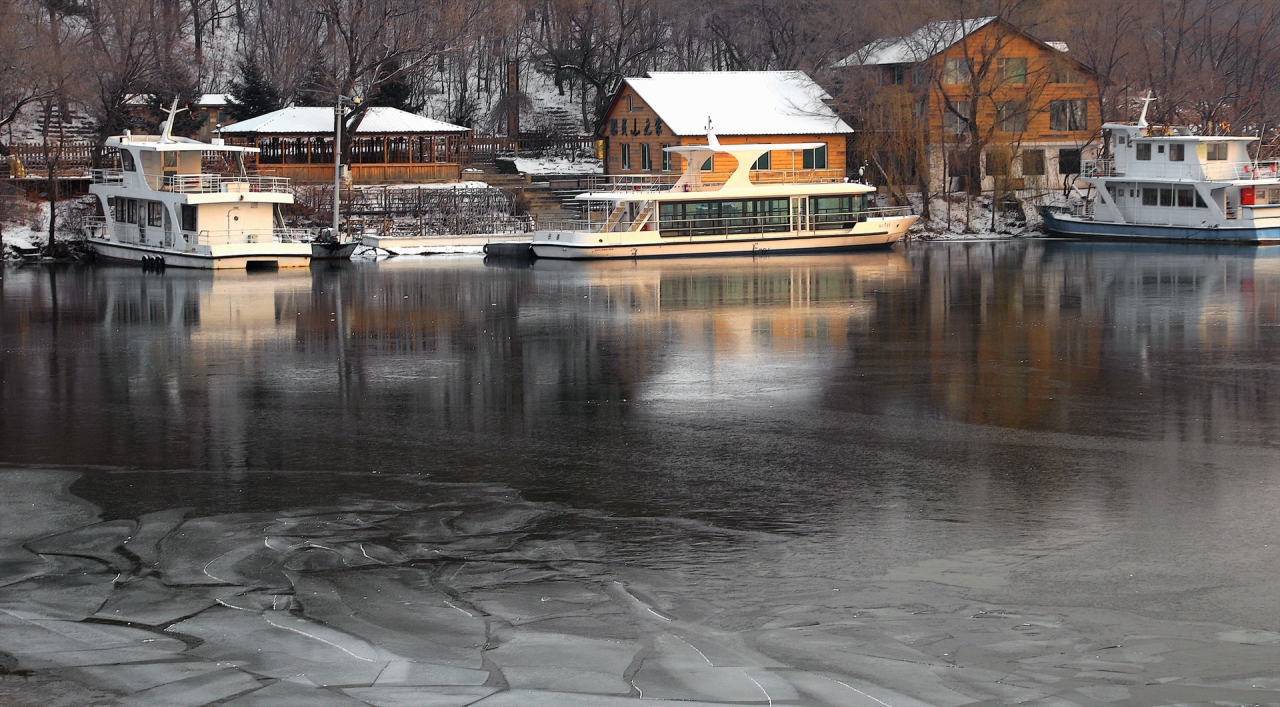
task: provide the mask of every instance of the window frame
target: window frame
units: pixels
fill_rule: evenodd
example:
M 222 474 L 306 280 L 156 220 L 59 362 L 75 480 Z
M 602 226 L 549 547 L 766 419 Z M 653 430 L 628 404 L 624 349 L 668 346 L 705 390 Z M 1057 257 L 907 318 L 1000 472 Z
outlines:
M 771 152 L 766 152 L 759 156 L 752 164 L 749 171 L 756 171 L 771 170 Z
M 1026 57 L 999 57 L 997 60 L 997 71 L 1002 83 L 1006 84 L 1025 85 L 1027 82 L 1028 64 Z M 1021 69 L 1020 74 L 1016 73 L 1010 73 L 1011 67 L 1017 67 L 1020 63 Z
M 631 171 L 631 147 L 630 143 L 620 143 L 619 149 L 620 169 L 622 171 Z
M 973 65 L 971 60 L 967 58 L 948 58 L 943 61 L 942 83 L 945 85 L 964 85 L 972 82 L 973 76 Z
M 827 144 L 823 143 L 822 147 L 806 149 L 802 151 L 802 169 L 810 170 L 827 169 L 828 159 Z
M 641 171 L 652 171 L 651 149 L 649 143 L 641 143 Z
M 665 149 L 671 145 L 664 142 L 661 146 L 661 171 L 666 172 L 671 170 L 671 153 L 667 152 Z
M 1023 151 L 1021 156 L 1022 176 L 1045 176 L 1047 172 L 1046 154 L 1044 149 L 1028 149 Z M 1029 163 L 1033 164 L 1038 164 L 1038 171 L 1028 171 L 1027 167 Z M 1032 155 L 1038 155 L 1038 158 L 1033 158 Z
M 1136 144 L 1136 159 L 1140 161 L 1152 161 L 1152 143 L 1148 141 L 1138 141 Z

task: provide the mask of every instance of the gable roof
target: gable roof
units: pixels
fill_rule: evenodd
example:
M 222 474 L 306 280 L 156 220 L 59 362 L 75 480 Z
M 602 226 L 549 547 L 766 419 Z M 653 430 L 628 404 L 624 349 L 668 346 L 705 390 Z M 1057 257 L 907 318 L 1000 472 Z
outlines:
M 806 74 L 799 71 L 743 71 L 739 72 L 650 72 L 647 78 L 629 78 L 624 80 L 660 118 L 674 135 L 704 135 L 709 117 L 716 135 L 792 135 L 850 133 L 854 131 L 824 102 L 832 97 Z
M 335 121 L 334 109 L 329 107 L 290 107 L 238 122 L 222 128 L 222 133 L 311 134 L 333 134 Z M 447 123 L 390 107 L 369 107 L 356 130 L 356 134 L 381 134 L 467 132 L 468 128 Z
M 989 16 L 964 20 L 951 20 L 932 22 L 904 37 L 883 38 L 874 41 L 835 64 L 836 67 L 884 65 L 916 63 L 937 55 L 959 42 L 965 37 L 995 21 L 997 17 Z

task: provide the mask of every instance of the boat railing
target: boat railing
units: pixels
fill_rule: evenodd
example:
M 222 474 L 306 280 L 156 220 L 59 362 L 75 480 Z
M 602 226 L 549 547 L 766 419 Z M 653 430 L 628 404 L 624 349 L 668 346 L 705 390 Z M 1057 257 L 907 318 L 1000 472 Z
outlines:
M 538 230 L 597 233 L 661 230 L 666 235 L 694 236 L 836 230 L 854 228 L 858 223 L 873 219 L 908 217 L 913 214 L 910 206 L 873 208 L 859 211 L 804 214 L 773 214 L 710 218 L 691 218 L 679 219 L 659 218 L 656 222 L 649 219 L 617 219 L 602 212 L 600 218 L 547 221 L 539 222 Z
M 1087 178 L 1096 177 L 1106 177 L 1123 176 L 1123 173 L 1116 171 L 1115 159 L 1082 160 L 1082 176 Z
M 83 226 L 86 236 L 90 238 L 106 239 L 108 234 L 107 219 L 102 216 L 90 216 L 83 219 Z
M 290 178 L 255 175 L 225 175 L 213 173 L 194 174 L 162 175 L 144 175 L 145 181 L 152 190 L 179 193 L 252 193 L 256 192 L 277 193 L 289 193 Z
M 277 228 L 269 230 L 250 232 L 235 230 L 231 231 L 205 230 L 198 231 L 196 243 L 203 246 L 257 243 L 300 243 L 311 242 L 315 237 L 309 229 L 295 228 Z
M 124 171 L 117 169 L 94 169 L 90 171 L 92 183 L 109 185 L 122 186 L 124 182 Z
M 1080 202 L 1073 202 L 1070 206 L 1069 213 L 1080 218 L 1093 218 L 1095 213 L 1095 201 L 1091 199 Z
M 593 176 L 586 179 L 586 191 L 591 192 L 646 192 L 669 191 L 678 179 L 678 175 L 660 174 L 656 175 L 646 174 L 639 175 L 611 175 Z

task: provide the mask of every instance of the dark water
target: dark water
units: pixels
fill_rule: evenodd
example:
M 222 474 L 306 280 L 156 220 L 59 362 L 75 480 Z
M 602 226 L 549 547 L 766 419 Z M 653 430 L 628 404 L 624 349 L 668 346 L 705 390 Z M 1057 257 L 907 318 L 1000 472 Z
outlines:
M 1280 603 L 1280 250 L 1018 241 L 900 246 L 891 251 L 821 256 L 600 263 L 487 264 L 474 257 L 391 260 L 277 273 L 146 273 L 126 267 L 7 268 L 0 293 L 0 461 L 14 469 L 57 466 L 82 473 L 70 489 L 112 521 L 183 506 L 199 517 L 391 499 L 430 502 L 438 482 L 495 484 L 530 502 L 574 509 L 593 518 L 655 518 L 785 543 L 789 552 L 764 564 L 740 559 L 758 540 L 686 539 L 679 552 L 630 526 L 600 531 L 611 552 L 642 567 L 721 566 L 712 585 L 738 607 L 779 601 L 759 578 L 776 576 L 788 592 L 879 577 L 879 590 L 902 581 L 931 605 L 988 601 L 1126 613 L 1133 621 L 1210 622 L 1257 632 L 1260 666 L 1279 655 Z M 1230 660 L 1209 652 L 1171 673 L 1228 676 Z

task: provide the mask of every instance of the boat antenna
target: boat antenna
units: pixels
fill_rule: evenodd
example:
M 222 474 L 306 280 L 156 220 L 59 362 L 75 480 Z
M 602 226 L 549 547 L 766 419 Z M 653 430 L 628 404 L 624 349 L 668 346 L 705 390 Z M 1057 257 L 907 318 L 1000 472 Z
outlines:
M 1150 103 L 1156 100 L 1152 95 L 1151 91 L 1149 89 L 1148 94 L 1145 98 L 1136 99 L 1143 103 L 1139 118 L 1137 123 L 1137 127 L 1142 128 L 1147 128 L 1149 125 L 1146 118 L 1147 113 Z
M 720 148 L 720 144 L 713 130 L 713 125 L 711 116 L 708 116 L 708 120 L 705 128 L 707 133 L 708 145 L 713 148 Z
M 162 109 L 169 115 L 164 126 L 160 142 L 165 143 L 173 142 L 171 132 L 176 114 L 189 109 L 186 105 L 182 109 L 177 109 L 178 99 L 176 96 L 170 109 Z

